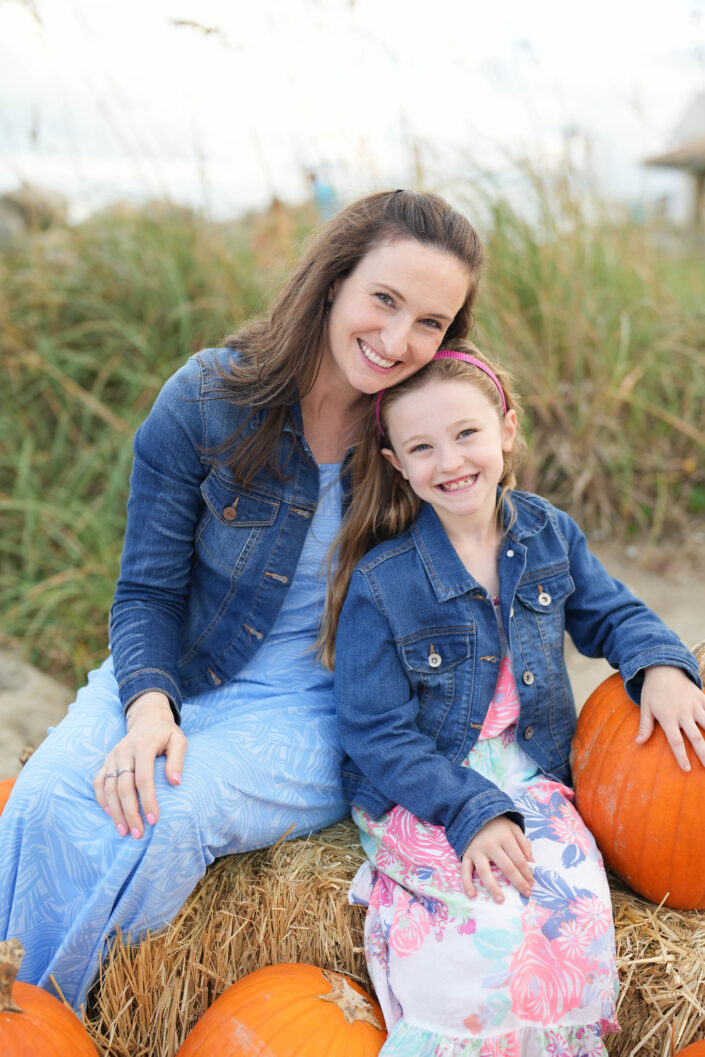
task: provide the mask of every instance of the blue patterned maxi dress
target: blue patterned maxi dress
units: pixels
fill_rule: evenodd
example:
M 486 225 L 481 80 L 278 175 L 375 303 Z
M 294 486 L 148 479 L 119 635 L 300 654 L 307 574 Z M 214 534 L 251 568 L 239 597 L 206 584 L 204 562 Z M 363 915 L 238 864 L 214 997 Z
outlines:
M 64 719 L 49 735 L 23 769 L 0 820 L 0 938 L 19 937 L 26 950 L 19 977 L 52 990 L 51 974 L 76 1010 L 84 1002 L 109 936 L 118 928 L 134 937 L 171 921 L 210 863 L 218 856 L 268 846 L 293 826 L 290 837 L 317 830 L 349 814 L 340 786 L 340 762 L 331 674 L 316 663 L 310 649 L 317 633 L 325 588 L 324 555 L 339 525 L 341 496 L 338 464 L 320 466 L 321 496 L 288 593 L 274 627 L 249 666 L 241 671 L 235 682 L 184 701 L 181 725 L 189 743 L 180 787 L 171 787 L 164 778 L 164 758 L 156 760 L 155 775 L 160 818 L 139 840 L 118 836 L 114 825 L 96 802 L 91 783 L 110 748 L 125 734 L 125 722 L 110 658 L 90 676 Z

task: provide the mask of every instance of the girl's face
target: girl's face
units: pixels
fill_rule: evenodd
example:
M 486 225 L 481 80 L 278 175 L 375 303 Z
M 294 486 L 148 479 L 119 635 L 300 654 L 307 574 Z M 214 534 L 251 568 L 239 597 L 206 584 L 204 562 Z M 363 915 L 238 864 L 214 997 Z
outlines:
M 321 371 L 330 384 L 336 381 L 359 392 L 371 394 L 397 383 L 427 363 L 439 348 L 445 332 L 465 301 L 470 279 L 467 268 L 454 256 L 410 238 L 377 245 L 364 256 L 354 270 L 331 289 L 331 300 Z
M 495 516 L 497 487 L 503 474 L 503 454 L 512 451 L 517 423 L 516 414 L 512 409 L 503 417 L 486 395 L 470 381 L 454 379 L 435 379 L 393 401 L 387 411 L 388 435 L 393 449 L 383 449 L 383 454 L 408 481 L 419 498 L 431 504 L 446 529 L 460 528 L 460 522 L 482 530 L 490 526 Z

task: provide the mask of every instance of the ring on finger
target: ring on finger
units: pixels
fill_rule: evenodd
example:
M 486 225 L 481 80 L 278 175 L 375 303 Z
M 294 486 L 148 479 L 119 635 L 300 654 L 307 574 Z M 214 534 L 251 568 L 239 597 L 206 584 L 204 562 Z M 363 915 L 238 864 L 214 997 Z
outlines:
M 120 768 L 115 772 L 115 776 L 117 777 L 125 773 L 135 773 L 135 768 Z
M 120 772 L 116 771 L 115 772 L 111 772 L 106 774 L 104 777 L 104 781 L 110 778 L 117 778 L 117 777 L 119 773 Z

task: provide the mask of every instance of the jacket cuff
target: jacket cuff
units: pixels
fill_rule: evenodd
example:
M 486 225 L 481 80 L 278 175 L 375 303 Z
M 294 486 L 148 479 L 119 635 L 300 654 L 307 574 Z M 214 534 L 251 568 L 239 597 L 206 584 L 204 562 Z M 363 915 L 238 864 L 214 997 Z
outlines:
M 175 722 L 180 724 L 182 699 L 179 687 L 168 673 L 156 668 L 144 668 L 136 671 L 123 679 L 118 688 L 121 702 L 124 710 L 137 698 L 147 692 L 161 692 L 167 696 Z
M 501 815 L 507 816 L 525 831 L 524 819 L 512 800 L 498 789 L 486 791 L 468 801 L 451 825 L 446 830 L 446 837 L 460 859 L 469 843 L 486 822 Z
M 661 646 L 643 651 L 620 668 L 620 673 L 624 681 L 627 694 L 636 704 L 640 704 L 640 700 L 645 669 L 657 666 L 664 666 L 680 668 L 702 690 L 702 683 L 696 658 L 689 651 L 675 647 Z

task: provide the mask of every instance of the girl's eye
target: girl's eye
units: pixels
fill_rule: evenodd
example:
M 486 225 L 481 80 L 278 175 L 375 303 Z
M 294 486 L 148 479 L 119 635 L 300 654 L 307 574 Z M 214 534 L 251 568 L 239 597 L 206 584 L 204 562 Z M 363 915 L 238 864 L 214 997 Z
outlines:
M 459 433 L 459 438 L 467 438 L 472 436 L 476 431 L 476 430 L 472 428 L 468 428 L 463 430 Z
M 430 445 L 425 443 L 420 444 L 416 445 L 410 450 L 410 454 L 412 454 L 430 450 Z

